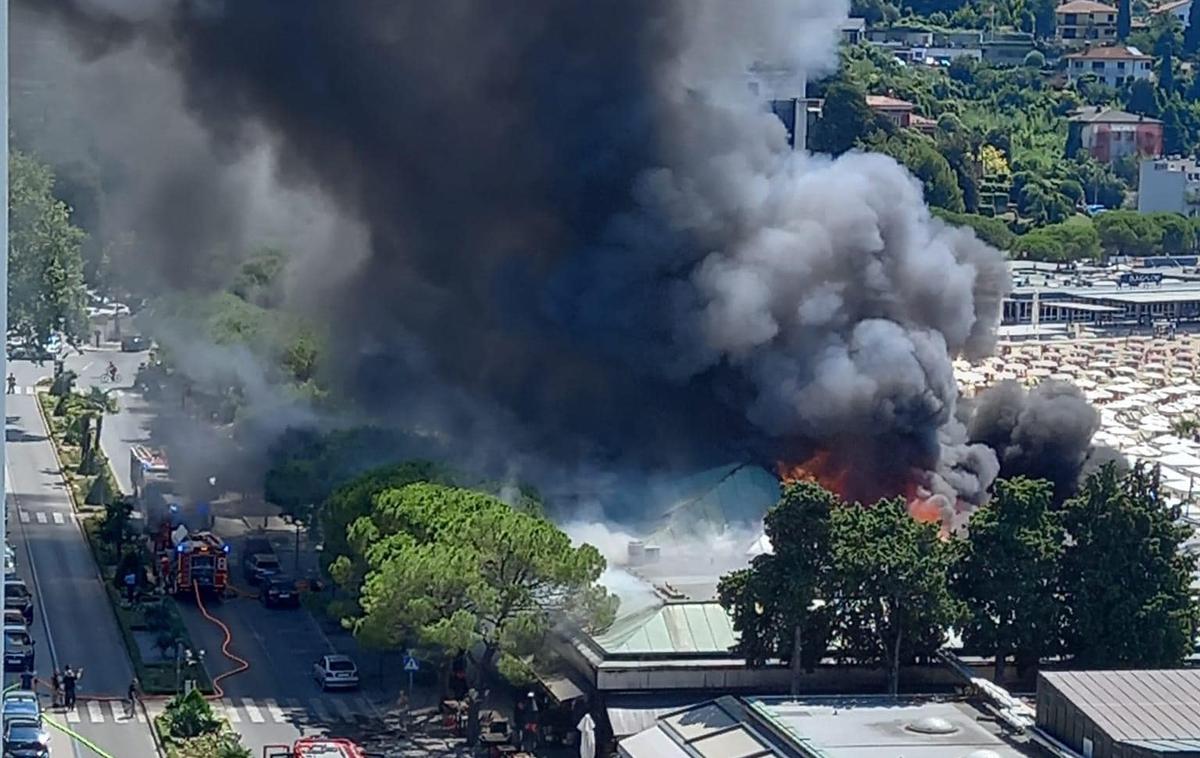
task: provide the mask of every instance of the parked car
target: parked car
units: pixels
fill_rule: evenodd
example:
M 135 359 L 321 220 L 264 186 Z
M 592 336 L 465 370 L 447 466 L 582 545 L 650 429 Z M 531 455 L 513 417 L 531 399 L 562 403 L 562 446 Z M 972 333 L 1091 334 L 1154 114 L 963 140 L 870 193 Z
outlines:
M 272 553 L 260 553 L 249 556 L 244 563 L 244 572 L 246 581 L 252 585 L 258 585 L 264 582 L 267 578 L 280 572 L 280 564 L 278 558 Z
M 4 590 L 4 610 L 17 610 L 21 612 L 26 624 L 32 623 L 33 615 L 33 598 L 23 581 L 16 579 L 10 579 L 6 578 Z
M 349 656 L 337 654 L 323 656 L 313 664 L 313 676 L 318 685 L 324 690 L 339 688 L 353 689 L 359 687 L 359 676 L 356 664 Z
M 150 341 L 142 335 L 129 335 L 121 339 L 121 352 L 140 352 L 150 349 Z
M 19 610 L 11 609 L 5 609 L 3 612 L 3 626 L 23 626 L 27 627 L 23 614 Z
M 31 637 L 25 624 L 15 625 L 5 625 L 3 651 L 4 664 L 7 670 L 22 671 L 30 671 L 34 670 L 35 654 L 35 642 Z
M 50 758 L 50 733 L 39 721 L 15 716 L 11 720 L 6 717 L 3 750 L 4 758 Z
M 36 343 L 26 342 L 15 343 L 11 342 L 7 346 L 7 356 L 9 360 L 20 361 L 45 361 L 52 360 L 56 354 L 48 347 Z
M 22 719 L 32 721 L 40 726 L 42 722 L 42 713 L 37 694 L 30 690 L 10 690 L 3 695 L 2 717 L 5 723 L 15 720 Z
M 265 607 L 300 607 L 300 592 L 296 581 L 290 576 L 282 574 L 275 574 L 265 578 L 260 588 L 260 599 Z

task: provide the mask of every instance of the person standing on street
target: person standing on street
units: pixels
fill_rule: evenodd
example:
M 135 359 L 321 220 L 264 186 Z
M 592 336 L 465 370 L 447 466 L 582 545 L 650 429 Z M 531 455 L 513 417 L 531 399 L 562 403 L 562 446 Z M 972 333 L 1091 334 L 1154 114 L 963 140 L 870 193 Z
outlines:
M 15 394 L 16 383 L 17 381 L 14 373 L 10 373 L 7 377 L 7 394 Z
M 29 669 L 21 671 L 20 678 L 20 687 L 24 690 L 33 690 L 35 677 L 35 672 Z
M 78 681 L 82 675 L 82 668 L 77 671 L 73 669 L 68 665 L 65 670 L 63 676 L 64 698 L 64 705 L 68 710 L 76 708 L 76 690 Z
M 52 707 L 58 707 L 62 705 L 62 675 L 59 669 L 55 668 L 52 675 L 51 680 Z
M 131 718 L 135 715 L 137 704 L 141 696 L 140 684 L 136 676 L 130 682 L 127 693 L 126 708 L 127 716 Z

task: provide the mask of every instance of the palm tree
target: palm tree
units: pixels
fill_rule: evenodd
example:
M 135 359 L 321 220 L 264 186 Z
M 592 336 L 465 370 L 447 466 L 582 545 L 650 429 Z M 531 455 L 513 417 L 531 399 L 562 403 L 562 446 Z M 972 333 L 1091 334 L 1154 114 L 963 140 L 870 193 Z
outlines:
M 81 401 L 83 412 L 81 419 L 83 426 L 81 457 L 79 474 L 92 474 L 96 472 L 96 451 L 100 446 L 104 414 L 116 412 L 117 408 L 115 399 L 111 394 L 111 390 L 105 390 L 92 386 L 86 395 L 82 396 Z

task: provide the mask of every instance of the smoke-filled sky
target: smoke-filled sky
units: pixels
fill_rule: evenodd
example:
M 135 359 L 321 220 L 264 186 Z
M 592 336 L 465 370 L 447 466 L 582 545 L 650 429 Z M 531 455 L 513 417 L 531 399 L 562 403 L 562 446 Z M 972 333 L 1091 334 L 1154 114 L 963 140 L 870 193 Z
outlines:
M 293 249 L 286 306 L 332 326 L 334 383 L 375 418 L 434 430 L 491 464 L 517 458 L 568 467 L 585 463 L 668 469 L 750 458 L 767 462 L 830 447 L 855 464 L 864 494 L 880 494 L 915 468 L 928 489 L 976 503 L 999 467 L 994 453 L 968 439 L 958 416 L 950 356 L 990 351 L 1008 277 L 1000 255 L 970 234 L 930 218 L 916 181 L 887 156 L 851 154 L 835 160 L 789 152 L 782 126 L 751 93 L 748 73 L 756 62 L 815 76 L 832 71 L 846 0 L 618 0 L 602 3 L 531 0 L 501 6 L 481 0 L 399 3 L 389 0 L 18 0 L 18 21 L 41 30 L 33 63 L 53 61 L 68 129 L 45 129 L 33 141 L 58 161 L 74 147 L 100 153 L 111 170 L 103 223 L 134 231 L 137 243 L 125 264 L 165 286 L 192 287 L 269 232 Z

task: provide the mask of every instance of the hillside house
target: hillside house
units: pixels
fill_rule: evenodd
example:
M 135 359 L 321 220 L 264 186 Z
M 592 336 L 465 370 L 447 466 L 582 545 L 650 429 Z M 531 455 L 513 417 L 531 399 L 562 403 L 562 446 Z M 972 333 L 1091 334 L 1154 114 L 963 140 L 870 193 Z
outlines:
M 1134 47 L 1124 46 L 1106 46 L 1089 48 L 1066 56 L 1068 81 L 1072 82 L 1089 75 L 1106 85 L 1114 88 L 1140 80 L 1149 80 L 1153 74 L 1153 58 Z
M 1082 147 L 1094 159 L 1103 163 L 1110 163 L 1121 158 L 1135 154 L 1147 158 L 1157 158 L 1163 154 L 1163 125 L 1161 121 L 1140 115 L 1103 107 L 1089 107 L 1077 111 L 1069 120 L 1069 128 L 1073 137 L 1068 141 Z
M 1116 41 L 1116 31 L 1117 7 L 1093 0 L 1072 0 L 1055 8 L 1056 26 L 1056 36 L 1064 45 L 1081 47 L 1090 44 L 1108 44 Z

